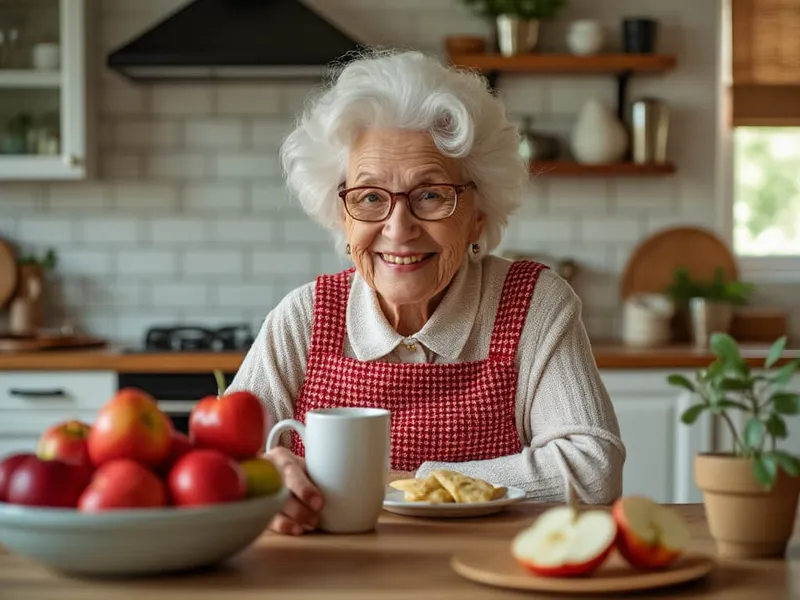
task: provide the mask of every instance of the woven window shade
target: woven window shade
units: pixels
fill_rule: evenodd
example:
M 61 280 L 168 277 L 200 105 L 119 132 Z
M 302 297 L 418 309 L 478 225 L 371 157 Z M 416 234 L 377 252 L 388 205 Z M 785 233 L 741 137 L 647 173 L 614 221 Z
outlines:
M 800 125 L 800 0 L 731 0 L 732 30 L 732 80 L 733 125 Z

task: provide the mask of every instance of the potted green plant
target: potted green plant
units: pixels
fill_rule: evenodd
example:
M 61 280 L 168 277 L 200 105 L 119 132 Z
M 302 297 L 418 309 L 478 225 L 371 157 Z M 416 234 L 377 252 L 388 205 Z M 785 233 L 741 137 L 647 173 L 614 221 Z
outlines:
M 699 453 L 694 458 L 694 480 L 701 492 L 711 534 L 721 556 L 744 558 L 782 557 L 793 532 L 800 489 L 800 459 L 777 445 L 789 437 L 785 416 L 800 414 L 800 394 L 786 389 L 800 363 L 800 359 L 782 361 L 787 337 L 781 337 L 772 344 L 761 368 L 753 370 L 743 358 L 739 346 L 729 334 L 714 332 L 709 345 L 715 357 L 709 366 L 696 372 L 694 381 L 677 373 L 668 376 L 668 383 L 692 392 L 698 401 L 681 414 L 681 422 L 690 426 L 704 413 L 708 413 L 725 426 L 732 440 L 730 449 Z
M 554 18 L 562 8 L 566 6 L 567 0 L 461 0 L 462 3 L 471 9 L 478 15 L 493 21 L 499 50 L 502 55 L 509 56 L 530 52 L 535 49 L 538 43 L 540 22 Z
M 710 280 L 693 279 L 685 268 L 675 270 L 672 284 L 667 288 L 667 292 L 678 308 L 677 317 L 680 321 L 677 326 L 689 331 L 695 344 L 700 347 L 708 347 L 711 333 L 718 332 L 728 334 L 736 307 L 746 305 L 755 288 L 752 284 L 736 280 L 727 280 L 723 268 L 717 268 Z

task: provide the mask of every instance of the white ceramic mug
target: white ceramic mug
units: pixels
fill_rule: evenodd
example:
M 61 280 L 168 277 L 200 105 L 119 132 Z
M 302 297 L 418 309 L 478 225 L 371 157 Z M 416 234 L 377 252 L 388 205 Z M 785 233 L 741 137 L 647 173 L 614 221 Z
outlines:
M 291 429 L 298 433 L 304 443 L 306 468 L 310 478 L 323 494 L 325 503 L 320 515 L 319 529 L 333 533 L 359 533 L 373 530 L 377 523 L 388 484 L 391 446 L 390 429 L 390 411 L 382 409 L 353 407 L 310 410 L 305 414 L 306 425 L 294 419 L 281 420 L 271 429 L 266 446 L 267 452 L 276 446 L 282 432 Z

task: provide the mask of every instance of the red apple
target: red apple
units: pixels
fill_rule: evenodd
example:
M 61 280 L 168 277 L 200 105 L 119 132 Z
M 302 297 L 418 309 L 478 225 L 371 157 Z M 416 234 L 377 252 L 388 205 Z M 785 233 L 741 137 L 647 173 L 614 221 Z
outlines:
M 55 459 L 45 461 L 34 456 L 26 458 L 14 471 L 8 484 L 7 501 L 12 504 L 32 506 L 72 508 L 76 507 L 79 497 L 90 481 L 90 471 L 83 465 L 78 465 Z
M 269 427 L 267 412 L 259 399 L 248 391 L 239 391 L 224 395 L 225 383 L 221 373 L 216 372 L 220 390 L 218 396 L 209 396 L 202 399 L 196 404 L 190 415 L 189 423 L 190 435 L 195 446 L 199 448 L 210 448 L 219 450 L 238 460 L 253 458 L 263 452 Z
M 55 425 L 48 429 L 40 436 L 36 449 L 37 456 L 44 460 L 57 459 L 78 464 L 87 464 L 91 463 L 88 452 L 87 441 L 91 428 L 89 424 L 76 420 L 70 420 Z
M 168 456 L 157 468 L 157 472 L 165 477 L 178 460 L 192 449 L 193 445 L 189 437 L 185 434 L 177 430 L 172 430 L 170 449 Z
M 79 498 L 78 509 L 84 512 L 95 512 L 108 510 L 161 507 L 167 505 L 167 493 L 165 485 L 154 473 L 135 461 L 128 459 L 117 459 L 105 463 L 97 469 L 90 483 Z
M 567 577 L 584 576 L 593 572 L 607 559 L 614 547 L 617 534 L 617 526 L 612 516 L 608 511 L 587 509 L 576 513 L 574 509 L 568 506 L 560 506 L 548 510 L 539 516 L 532 525 L 516 535 L 512 542 L 512 555 L 519 564 L 534 574 L 545 577 Z
M 125 458 L 137 461 L 148 467 L 156 467 L 166 459 L 170 451 L 173 427 L 170 419 L 158 406 L 154 398 L 146 392 L 133 388 L 126 388 L 121 390 L 107 403 L 99 411 L 88 438 L 88 448 L 91 461 L 98 467 L 112 460 Z
M 35 454 L 27 452 L 11 454 L 5 457 L 0 464 L 0 502 L 7 502 L 8 493 L 11 477 L 19 465 L 23 463 L 28 458 L 35 458 Z
M 170 495 L 174 504 L 181 506 L 193 506 L 222 503 L 242 500 L 246 495 L 247 490 L 245 473 L 239 464 L 221 451 L 213 449 L 195 449 L 180 458 L 169 473 L 167 482 Z
M 613 505 L 612 513 L 619 530 L 617 545 L 620 553 L 631 566 L 642 569 L 656 569 L 666 567 L 681 555 L 690 542 L 690 533 L 684 520 L 674 509 L 661 505 L 646 497 L 640 496 L 631 496 L 618 499 Z

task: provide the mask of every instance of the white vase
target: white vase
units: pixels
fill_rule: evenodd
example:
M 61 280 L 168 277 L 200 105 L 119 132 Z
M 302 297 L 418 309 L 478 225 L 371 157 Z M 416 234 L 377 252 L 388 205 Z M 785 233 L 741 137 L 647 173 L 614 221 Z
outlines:
M 598 53 L 603 48 L 604 40 L 604 33 L 601 25 L 597 21 L 589 20 L 578 20 L 571 23 L 566 39 L 568 47 L 573 54 L 580 55 L 590 55 Z
M 606 104 L 596 98 L 591 98 L 585 104 L 581 110 L 571 136 L 571 148 L 574 159 L 583 164 L 603 164 L 616 162 L 622 159 L 627 151 L 629 142 L 627 130 Z

